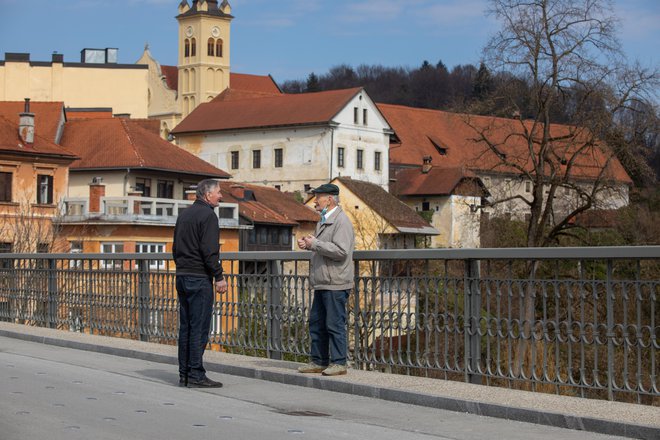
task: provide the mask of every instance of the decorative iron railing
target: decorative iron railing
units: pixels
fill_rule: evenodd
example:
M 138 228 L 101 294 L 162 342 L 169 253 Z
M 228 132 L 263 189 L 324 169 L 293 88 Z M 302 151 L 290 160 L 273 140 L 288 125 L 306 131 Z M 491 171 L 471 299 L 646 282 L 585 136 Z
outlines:
M 647 247 L 516 249 L 408 250 L 363 251 L 354 253 L 355 287 L 349 305 L 349 357 L 355 368 L 360 368 L 581 396 L 660 405 L 660 246 Z M 0 254 L 0 320 L 88 333 L 175 344 L 177 336 L 177 302 L 174 267 L 170 254 Z M 307 360 L 309 346 L 307 323 L 312 294 L 308 278 L 308 252 L 243 252 L 222 254 L 230 292 L 216 298 L 210 343 L 213 348 L 255 356 Z

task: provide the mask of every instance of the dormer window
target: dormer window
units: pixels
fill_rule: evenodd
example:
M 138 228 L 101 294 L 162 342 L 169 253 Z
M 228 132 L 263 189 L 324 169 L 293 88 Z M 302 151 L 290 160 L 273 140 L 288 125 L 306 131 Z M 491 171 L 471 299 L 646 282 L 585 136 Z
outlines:
M 438 139 L 437 138 L 432 136 L 428 136 L 428 138 L 434 146 L 437 152 L 441 155 L 447 155 L 447 151 L 448 151 L 447 147 Z

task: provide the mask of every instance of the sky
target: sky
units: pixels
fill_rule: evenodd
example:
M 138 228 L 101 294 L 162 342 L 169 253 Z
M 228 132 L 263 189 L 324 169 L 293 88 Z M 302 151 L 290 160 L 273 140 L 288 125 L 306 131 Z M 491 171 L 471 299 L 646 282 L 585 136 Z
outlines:
M 460 64 L 479 64 L 482 48 L 498 27 L 498 22 L 484 14 L 489 0 L 229 0 L 232 7 L 231 68 L 234 72 L 264 75 L 271 74 L 277 82 L 306 78 L 311 71 L 321 75 L 339 64 L 417 67 L 425 60 L 434 64 L 441 60 L 449 69 Z M 65 61 L 78 62 L 83 48 L 119 48 L 119 63 L 135 63 L 141 55 L 147 42 L 154 58 L 163 65 L 176 65 L 178 0 L 0 0 L 0 60 L 6 52 L 30 53 L 31 61 L 50 61 L 53 52 L 63 54 Z M 614 0 L 614 11 L 621 21 L 619 35 L 625 52 L 630 60 L 638 60 L 645 66 L 660 66 L 660 0 Z

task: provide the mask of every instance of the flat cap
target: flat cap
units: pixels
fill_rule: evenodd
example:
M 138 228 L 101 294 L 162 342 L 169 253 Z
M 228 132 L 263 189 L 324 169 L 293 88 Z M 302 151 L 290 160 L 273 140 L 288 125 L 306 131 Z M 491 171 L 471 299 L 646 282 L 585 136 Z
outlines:
M 325 184 L 323 184 L 316 188 L 311 190 L 310 192 L 316 194 L 322 194 L 339 195 L 339 189 L 336 185 L 329 183 Z

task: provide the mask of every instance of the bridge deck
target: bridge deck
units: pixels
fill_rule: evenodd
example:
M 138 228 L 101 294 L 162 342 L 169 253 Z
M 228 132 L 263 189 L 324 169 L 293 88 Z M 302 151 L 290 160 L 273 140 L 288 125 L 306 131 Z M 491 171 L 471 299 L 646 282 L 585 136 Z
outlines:
M 205 362 L 211 376 L 224 382 L 226 387 L 216 390 L 192 390 L 177 387 L 176 347 L 4 323 L 0 323 L 0 424 L 4 439 L 35 438 L 90 438 L 90 429 L 97 438 L 209 438 L 209 430 L 222 430 L 231 438 L 288 438 L 293 434 L 305 434 L 320 438 L 425 438 L 429 436 L 460 439 L 485 438 L 586 438 L 584 433 L 563 428 L 637 438 L 660 439 L 660 408 L 647 406 L 534 393 L 431 379 L 352 370 L 345 376 L 333 378 L 297 374 L 297 363 L 210 352 L 205 353 Z M 589 434 L 589 438 L 609 438 L 598 434 Z

